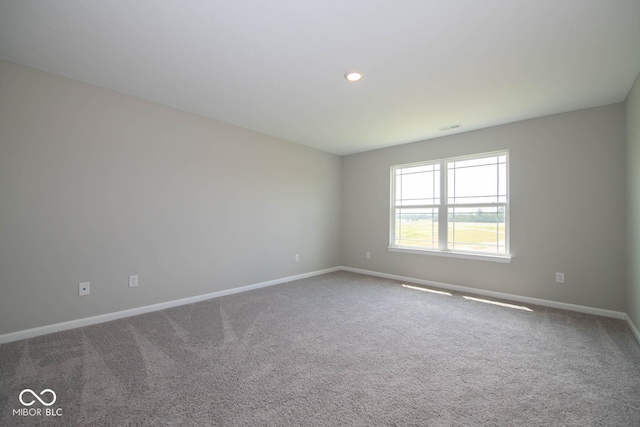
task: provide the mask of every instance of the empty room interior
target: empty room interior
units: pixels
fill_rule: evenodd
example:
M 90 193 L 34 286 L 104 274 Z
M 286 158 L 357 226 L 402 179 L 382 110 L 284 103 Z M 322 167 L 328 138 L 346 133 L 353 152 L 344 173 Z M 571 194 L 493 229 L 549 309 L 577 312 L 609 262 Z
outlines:
M 427 426 L 640 425 L 640 0 L 438 1 L 150 1 L 0 1 L 0 425 L 422 425 Z

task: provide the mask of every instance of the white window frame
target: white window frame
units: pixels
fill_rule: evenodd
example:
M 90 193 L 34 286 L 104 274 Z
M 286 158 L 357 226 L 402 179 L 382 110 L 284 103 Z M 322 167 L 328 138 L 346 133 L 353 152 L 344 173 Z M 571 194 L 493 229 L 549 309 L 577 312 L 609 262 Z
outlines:
M 391 195 L 390 207 L 389 250 L 395 252 L 400 252 L 469 259 L 483 260 L 508 263 L 512 261 L 509 246 L 510 225 L 509 210 L 510 199 L 509 194 L 509 155 L 508 150 L 498 151 L 481 153 L 465 156 L 446 158 L 392 166 L 390 171 Z M 396 245 L 396 204 L 396 170 L 405 168 L 434 165 L 440 164 L 440 196 L 438 205 L 422 205 L 410 206 L 410 208 L 431 208 L 435 206 L 438 211 L 438 249 L 431 248 Z M 505 203 L 479 203 L 470 205 L 458 204 L 448 204 L 448 182 L 448 162 L 471 160 L 495 156 L 506 156 L 506 189 L 507 197 Z M 476 207 L 504 207 L 505 225 L 505 254 L 493 254 L 476 251 L 453 250 L 448 248 L 448 209 L 457 207 L 463 208 Z

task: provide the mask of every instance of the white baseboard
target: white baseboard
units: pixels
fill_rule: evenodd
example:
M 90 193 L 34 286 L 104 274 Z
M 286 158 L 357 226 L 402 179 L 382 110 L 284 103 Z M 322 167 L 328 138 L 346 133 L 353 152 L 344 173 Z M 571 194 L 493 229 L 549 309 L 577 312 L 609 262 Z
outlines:
M 432 281 L 366 270 L 347 267 L 341 267 L 341 270 L 396 280 L 401 281 L 405 281 L 443 289 L 451 290 L 464 293 L 469 293 L 530 304 L 555 308 L 618 319 L 628 319 L 626 313 L 585 306 L 521 296 L 505 293 L 491 291 Z
M 631 319 L 628 315 L 625 315 L 626 321 L 630 328 L 632 332 L 640 344 L 640 332 L 634 324 Z
M 0 344 L 11 342 L 43 335 L 110 321 L 132 316 L 179 306 L 198 302 L 210 299 L 243 292 L 320 275 L 332 272 L 339 271 L 340 267 L 326 269 L 287 277 L 249 285 L 210 293 L 136 308 L 59 323 L 44 326 L 0 335 Z
M 640 333 L 626 313 L 541 299 L 527 297 L 511 294 L 491 291 L 432 281 L 342 266 L 282 278 L 226 290 L 131 309 L 59 323 L 0 335 L 0 344 L 91 325 L 170 308 L 243 292 L 334 272 L 340 270 L 401 281 L 405 281 L 443 289 L 492 297 L 502 299 L 584 313 L 625 320 L 640 343 Z

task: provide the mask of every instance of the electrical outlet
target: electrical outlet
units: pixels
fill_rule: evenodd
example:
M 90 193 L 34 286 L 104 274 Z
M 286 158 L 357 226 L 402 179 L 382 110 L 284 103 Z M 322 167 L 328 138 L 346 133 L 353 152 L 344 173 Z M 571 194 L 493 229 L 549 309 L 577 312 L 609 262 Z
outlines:
M 90 282 L 83 282 L 79 283 L 79 296 L 85 296 L 90 295 Z
M 565 277 L 564 273 L 560 272 L 556 272 L 556 283 L 565 283 Z
M 366 259 L 370 259 L 371 257 L 371 253 L 370 251 L 366 251 L 365 253 L 365 257 Z
M 137 287 L 139 282 L 138 275 L 130 275 L 129 278 L 129 287 Z
M 300 255 L 299 254 L 295 254 L 295 262 L 299 262 L 300 258 Z

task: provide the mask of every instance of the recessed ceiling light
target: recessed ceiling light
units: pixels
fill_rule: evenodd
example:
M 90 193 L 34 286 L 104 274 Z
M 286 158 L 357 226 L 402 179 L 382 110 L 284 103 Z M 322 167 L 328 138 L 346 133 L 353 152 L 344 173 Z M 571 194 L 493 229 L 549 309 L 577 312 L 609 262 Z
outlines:
M 353 82 L 359 81 L 363 77 L 363 73 L 362 73 L 358 71 L 349 71 L 344 74 L 344 76 L 348 81 Z

